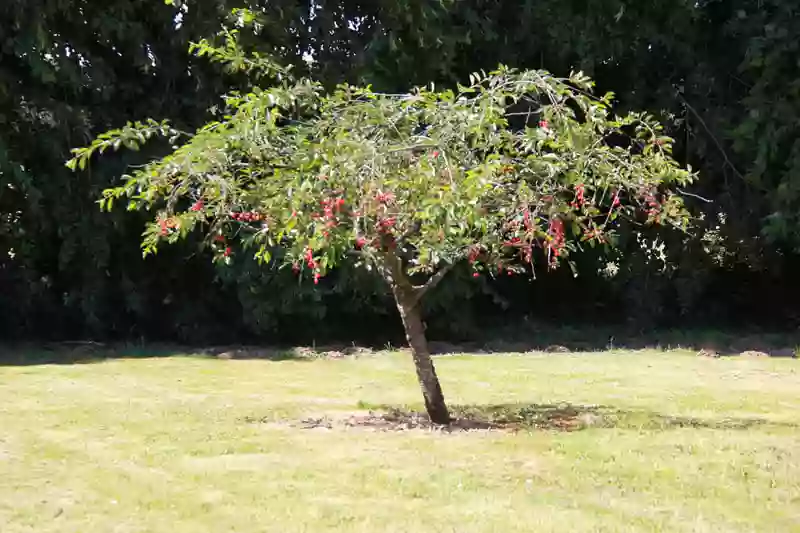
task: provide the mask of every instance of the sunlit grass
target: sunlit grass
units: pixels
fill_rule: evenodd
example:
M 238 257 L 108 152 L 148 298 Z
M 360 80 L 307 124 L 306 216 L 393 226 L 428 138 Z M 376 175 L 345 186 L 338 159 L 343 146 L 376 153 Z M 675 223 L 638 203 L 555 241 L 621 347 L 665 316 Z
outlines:
M 87 364 L 0 367 L 0 533 L 49 532 L 395 531 L 399 532 L 576 531 L 800 531 L 800 378 L 797 360 L 699 358 L 680 352 L 611 352 L 594 354 L 459 356 L 436 359 L 446 394 L 457 412 L 524 421 L 521 431 L 433 432 L 423 430 L 375 431 L 362 428 L 303 429 L 295 423 L 307 417 L 342 418 L 372 406 L 419 407 L 419 392 L 407 355 L 380 354 L 356 359 L 299 361 L 223 360 L 197 357 L 133 358 Z M 562 431 L 548 421 L 565 415 L 575 422 Z

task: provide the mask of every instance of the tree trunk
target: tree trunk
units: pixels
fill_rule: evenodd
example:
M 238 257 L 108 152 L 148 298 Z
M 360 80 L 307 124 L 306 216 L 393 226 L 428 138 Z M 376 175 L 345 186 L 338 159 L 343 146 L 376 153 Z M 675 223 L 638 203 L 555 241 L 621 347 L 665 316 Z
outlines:
M 426 410 L 432 422 L 436 424 L 449 424 L 451 420 L 429 350 L 417 298 L 412 295 L 405 294 L 401 287 L 394 286 L 393 291 L 405 330 L 407 340 L 411 350 L 413 360 L 415 364 L 417 377 L 422 390 Z

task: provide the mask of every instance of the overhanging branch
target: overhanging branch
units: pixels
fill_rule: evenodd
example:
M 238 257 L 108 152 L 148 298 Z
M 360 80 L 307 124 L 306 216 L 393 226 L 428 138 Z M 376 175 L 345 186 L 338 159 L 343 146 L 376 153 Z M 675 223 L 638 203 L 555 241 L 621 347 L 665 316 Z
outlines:
M 454 267 L 456 263 L 450 263 L 441 268 L 422 285 L 414 286 L 415 294 L 417 300 L 421 299 L 425 294 L 438 285 L 441 281 Z

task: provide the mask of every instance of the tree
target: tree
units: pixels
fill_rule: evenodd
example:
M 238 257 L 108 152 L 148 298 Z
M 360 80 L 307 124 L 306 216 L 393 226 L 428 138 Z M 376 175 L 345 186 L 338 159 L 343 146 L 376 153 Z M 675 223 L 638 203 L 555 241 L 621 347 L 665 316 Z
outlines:
M 654 119 L 646 114 L 612 115 L 612 94 L 597 98 L 591 95 L 592 82 L 580 73 L 563 80 L 543 71 L 517 71 L 507 68 L 471 76 L 469 85 L 451 89 L 418 88 L 407 94 L 383 94 L 344 84 L 329 94 L 309 79 L 295 80 L 264 55 L 244 61 L 238 51 L 232 56 L 241 68 L 282 80 L 269 87 L 226 96 L 224 114 L 192 134 L 151 119 L 102 134 L 86 148 L 75 149 L 68 167 L 84 169 L 95 153 L 124 146 L 136 150 L 153 135 L 170 139 L 175 151 L 132 172 L 121 186 L 104 191 L 101 206 L 110 210 L 117 199 L 126 198 L 128 210 L 148 209 L 156 212 L 143 237 L 144 254 L 155 253 L 162 242 L 174 242 L 200 229 L 218 261 L 229 262 L 241 250 L 252 250 L 263 264 L 287 264 L 300 276 L 308 274 L 316 285 L 343 257 L 354 253 L 364 267 L 377 270 L 389 286 L 405 328 L 427 412 L 434 423 L 444 424 L 451 420 L 427 344 L 419 303 L 461 260 L 472 264 L 473 276 L 533 274 L 540 263 L 552 268 L 582 246 L 613 246 L 620 222 L 685 224 L 686 216 L 681 197 L 672 189 L 694 179 L 670 157 L 671 142 Z M 204 41 L 192 46 L 200 54 L 226 61 L 226 50 L 235 50 L 234 33 L 225 48 L 216 48 Z

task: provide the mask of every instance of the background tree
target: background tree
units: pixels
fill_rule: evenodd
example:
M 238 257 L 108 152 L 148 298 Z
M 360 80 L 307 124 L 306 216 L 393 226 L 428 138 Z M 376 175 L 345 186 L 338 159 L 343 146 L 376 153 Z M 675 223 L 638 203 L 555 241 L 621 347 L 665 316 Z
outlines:
M 155 252 L 160 242 L 174 242 L 201 228 L 219 260 L 228 262 L 238 247 L 255 250 L 255 257 L 269 264 L 275 251 L 296 273 L 309 272 L 315 284 L 346 255 L 354 252 L 364 266 L 377 270 L 391 289 L 412 353 L 427 412 L 434 423 L 449 423 L 449 414 L 427 345 L 419 301 L 461 260 L 471 263 L 474 277 L 534 273 L 538 261 L 553 267 L 578 247 L 598 244 L 613 246 L 619 223 L 686 223 L 682 200 L 671 189 L 691 182 L 692 174 L 680 169 L 670 155 L 671 138 L 663 136 L 661 126 L 646 113 L 615 117 L 609 110 L 612 96 L 592 97 L 592 82 L 580 73 L 561 80 L 544 71 L 517 71 L 505 69 L 474 76 L 456 91 L 419 88 L 407 94 L 383 94 L 345 84 L 327 95 L 318 84 L 307 80 L 288 81 L 287 72 L 265 57 L 253 56 L 243 61 L 236 49 L 235 35 L 229 35 L 225 48 L 215 48 L 205 41 L 192 46 L 198 53 L 226 61 L 234 67 L 287 80 L 275 87 L 227 96 L 225 116 L 188 135 L 164 122 L 129 123 L 126 127 L 103 134 L 86 148 L 76 149 L 68 167 L 85 169 L 94 153 L 125 146 L 136 150 L 153 135 L 187 140 L 172 153 L 132 172 L 122 186 L 105 191 L 101 205 L 110 209 L 118 198 L 126 197 L 128 210 L 156 209 L 157 215 L 144 233 L 144 254 Z
M 537 335 L 551 321 L 581 332 L 601 323 L 633 335 L 656 328 L 784 328 L 798 323 L 797 236 L 795 130 L 797 70 L 794 66 L 796 6 L 782 0 L 702 2 L 513 0 L 460 2 L 452 0 L 322 0 L 186 0 L 164 1 L 10 0 L 0 6 L 0 287 L 0 338 L 168 340 L 184 343 L 374 341 L 398 336 L 391 298 L 378 277 L 347 259 L 329 273 L 323 285 L 296 284 L 287 270 L 266 269 L 241 254 L 224 269 L 214 265 L 195 246 L 196 235 L 145 262 L 134 252 L 144 218 L 120 213 L 101 215 L 93 204 L 99 192 L 113 183 L 124 167 L 169 152 L 169 145 L 154 143 L 141 152 L 94 162 L 91 171 L 75 177 L 62 166 L 71 148 L 132 117 L 159 116 L 187 132 L 208 121 L 221 93 L 247 86 L 247 78 L 186 54 L 187 43 L 236 27 L 243 44 L 333 88 L 337 83 L 372 84 L 377 91 L 402 92 L 410 85 L 435 81 L 437 87 L 453 89 L 471 73 L 503 63 L 523 68 L 546 68 L 559 77 L 580 69 L 596 80 L 599 93 L 615 90 L 617 110 L 644 109 L 658 117 L 675 140 L 674 155 L 704 176 L 691 187 L 685 201 L 703 216 L 690 236 L 651 227 L 618 231 L 618 250 L 606 260 L 593 252 L 574 257 L 582 276 L 574 281 L 568 268 L 547 273 L 547 283 L 530 284 L 518 277 L 472 280 L 470 269 L 461 264 L 424 301 L 429 336 L 442 342 L 487 341 L 474 335 L 477 329 L 491 336 L 514 315 L 517 341 L 552 344 Z M 251 31 L 230 15 L 230 8 L 244 6 L 257 15 L 260 31 Z

